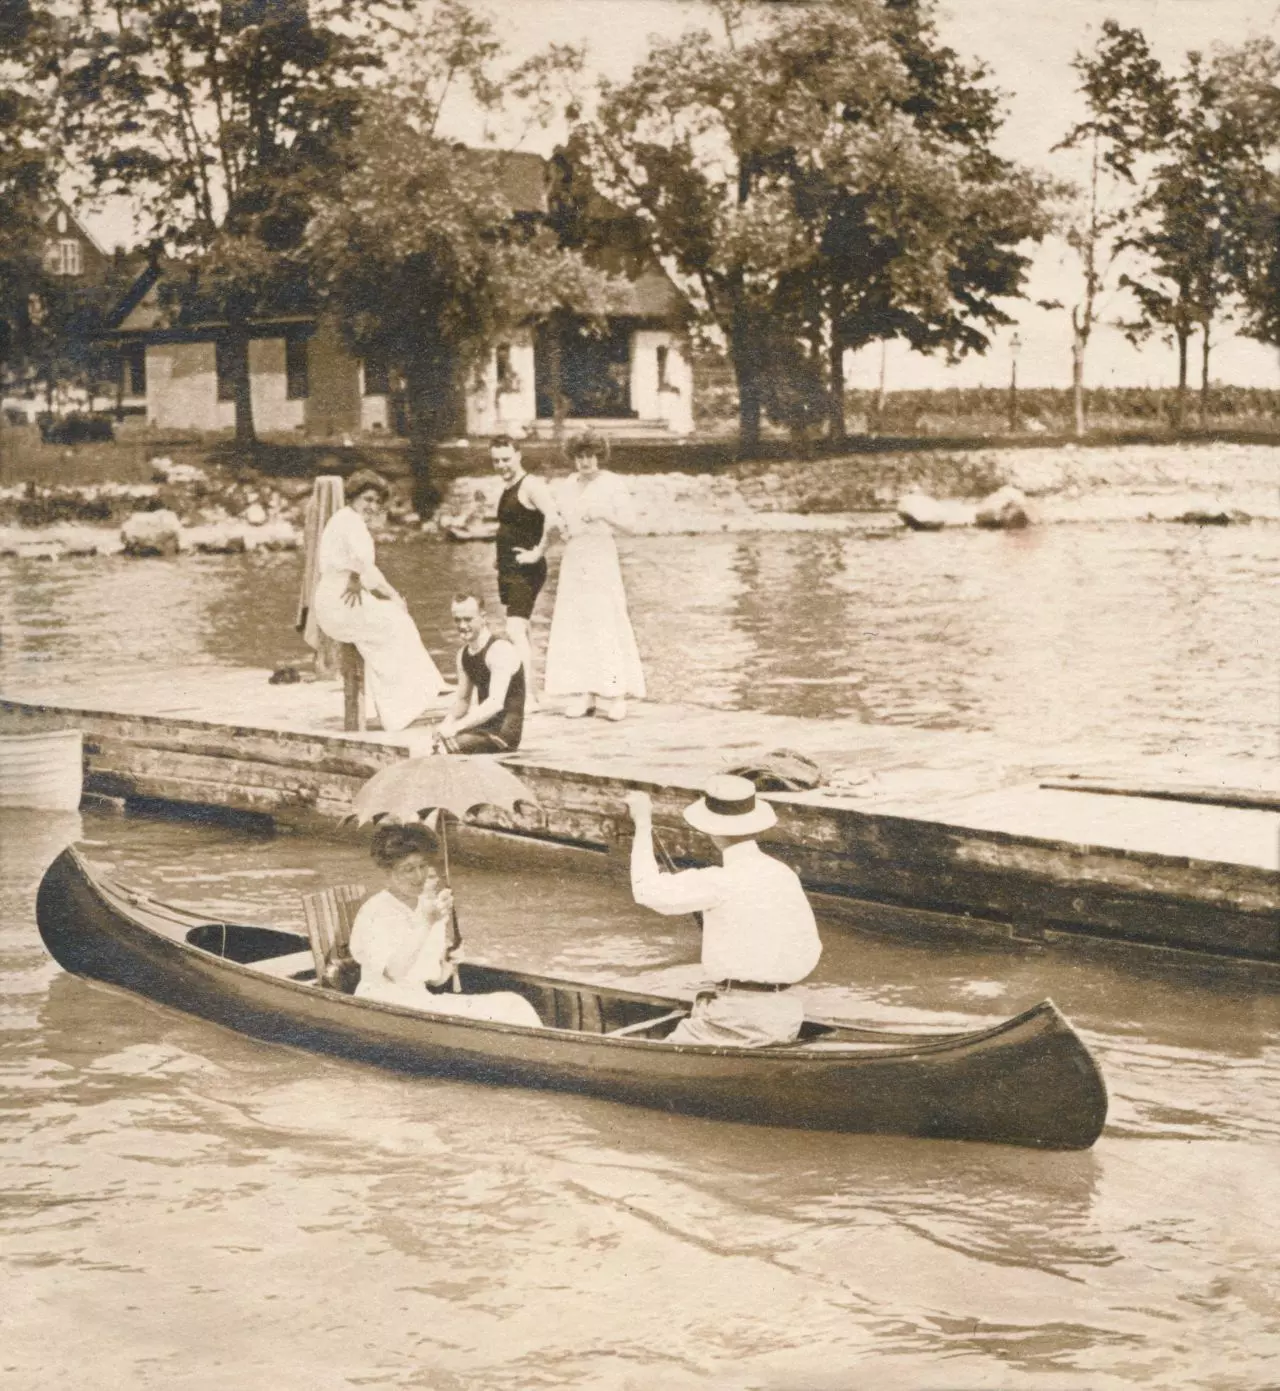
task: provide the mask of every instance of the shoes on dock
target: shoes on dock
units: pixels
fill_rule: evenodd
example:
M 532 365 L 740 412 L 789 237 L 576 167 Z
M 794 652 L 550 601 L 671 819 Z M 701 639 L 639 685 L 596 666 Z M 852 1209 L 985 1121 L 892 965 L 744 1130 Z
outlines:
M 573 695 L 567 699 L 563 712 L 566 718 L 581 718 L 598 712 L 610 720 L 619 721 L 626 717 L 626 700 L 624 696 L 604 701 L 598 706 L 594 695 Z

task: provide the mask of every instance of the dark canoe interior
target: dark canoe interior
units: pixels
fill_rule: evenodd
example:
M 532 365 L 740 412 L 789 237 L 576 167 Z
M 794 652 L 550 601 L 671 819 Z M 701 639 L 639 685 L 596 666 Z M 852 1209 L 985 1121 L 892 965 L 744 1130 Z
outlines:
M 462 994 L 512 991 L 529 1001 L 546 1027 L 597 1035 L 619 1035 L 636 1039 L 660 1040 L 670 1033 L 688 1009 L 675 1001 L 657 1000 L 610 989 L 548 981 L 502 968 L 464 962 L 458 965 Z M 296 933 L 248 925 L 208 923 L 190 928 L 185 934 L 186 943 L 218 958 L 260 968 L 277 978 L 314 985 L 316 977 L 308 939 Z M 804 1022 L 799 1043 L 826 1040 L 866 1044 L 837 1027 L 814 1021 Z

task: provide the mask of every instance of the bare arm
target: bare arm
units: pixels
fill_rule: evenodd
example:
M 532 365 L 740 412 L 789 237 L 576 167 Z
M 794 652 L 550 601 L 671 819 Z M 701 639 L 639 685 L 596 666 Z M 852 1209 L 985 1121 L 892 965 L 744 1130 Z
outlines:
M 507 641 L 496 643 L 489 648 L 485 658 L 490 670 L 489 697 L 453 721 L 453 733 L 462 732 L 480 726 L 502 711 L 511 681 L 520 665 L 519 658 L 513 646 Z
M 531 475 L 526 475 L 520 488 L 521 500 L 527 505 L 531 505 L 544 514 L 543 534 L 538 546 L 517 551 L 515 557 L 520 564 L 534 564 L 544 558 L 549 547 L 552 530 L 564 533 L 565 525 L 548 484 L 544 479 Z
M 458 722 L 465 717 L 469 709 L 473 687 L 470 677 L 462 663 L 462 651 L 460 650 L 456 659 L 457 682 L 454 699 L 446 719 L 442 726 L 442 731 L 451 734 L 456 730 Z

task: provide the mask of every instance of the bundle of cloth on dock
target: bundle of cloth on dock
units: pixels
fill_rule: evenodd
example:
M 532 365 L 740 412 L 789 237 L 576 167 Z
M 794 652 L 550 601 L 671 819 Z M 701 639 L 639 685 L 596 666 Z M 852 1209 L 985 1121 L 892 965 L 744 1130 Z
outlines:
M 742 777 L 752 782 L 758 792 L 811 790 L 823 784 L 826 779 L 824 771 L 813 759 L 795 750 L 783 748 L 771 751 L 748 763 L 736 765 L 725 770 L 727 775 Z

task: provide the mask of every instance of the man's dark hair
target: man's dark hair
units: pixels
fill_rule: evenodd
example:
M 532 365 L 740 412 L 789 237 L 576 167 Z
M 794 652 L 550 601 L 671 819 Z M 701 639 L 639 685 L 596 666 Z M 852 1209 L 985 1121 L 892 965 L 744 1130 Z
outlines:
M 438 842 L 436 836 L 424 824 L 391 822 L 380 824 L 376 829 L 371 840 L 370 853 L 375 863 L 383 870 L 389 870 L 412 854 L 420 854 L 432 858 L 437 852 Z
M 467 591 L 455 593 L 451 600 L 451 606 L 455 606 L 468 601 L 474 601 L 482 615 L 486 607 L 483 597 L 473 592 Z
M 489 441 L 490 452 L 499 448 L 509 447 L 519 453 L 521 449 L 520 443 L 508 434 L 504 433 L 493 436 Z

